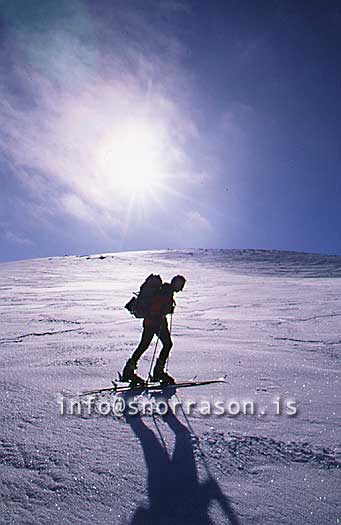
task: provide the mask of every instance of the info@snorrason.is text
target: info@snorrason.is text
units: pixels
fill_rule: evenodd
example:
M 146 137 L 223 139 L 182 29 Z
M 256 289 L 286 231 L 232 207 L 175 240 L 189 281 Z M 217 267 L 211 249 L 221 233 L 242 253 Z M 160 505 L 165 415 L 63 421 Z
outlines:
M 252 400 L 229 400 L 185 399 L 181 401 L 177 398 L 165 399 L 161 397 L 155 398 L 134 397 L 126 398 L 122 396 L 115 396 L 111 398 L 103 398 L 92 395 L 86 397 L 72 398 L 60 396 L 58 402 L 60 415 L 89 416 L 93 415 L 106 416 L 113 415 L 117 417 L 140 415 L 150 415 L 154 414 L 165 415 L 170 411 L 175 414 L 180 411 L 189 416 L 194 415 L 205 417 L 220 417 L 255 416 L 259 417 L 270 416 L 281 416 L 292 417 L 298 415 L 298 404 L 296 400 L 277 397 L 268 402 L 266 406 Z

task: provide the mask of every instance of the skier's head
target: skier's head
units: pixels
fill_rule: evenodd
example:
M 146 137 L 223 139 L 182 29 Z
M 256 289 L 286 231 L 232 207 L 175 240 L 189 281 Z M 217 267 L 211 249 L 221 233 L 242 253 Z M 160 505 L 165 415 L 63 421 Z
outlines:
M 174 291 L 177 292 L 182 291 L 184 287 L 186 280 L 182 275 L 177 275 L 173 277 L 171 281 L 171 285 Z

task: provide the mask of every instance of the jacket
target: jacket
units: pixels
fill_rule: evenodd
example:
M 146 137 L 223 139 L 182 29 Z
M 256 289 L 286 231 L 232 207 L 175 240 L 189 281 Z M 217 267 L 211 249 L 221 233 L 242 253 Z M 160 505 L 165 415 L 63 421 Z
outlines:
M 145 317 L 144 324 L 146 326 L 154 326 L 159 327 L 161 323 L 167 314 L 174 312 L 174 308 L 175 304 L 173 295 L 174 293 L 172 288 L 169 283 L 164 283 L 161 287 L 159 292 L 154 296 L 150 306 L 148 316 Z

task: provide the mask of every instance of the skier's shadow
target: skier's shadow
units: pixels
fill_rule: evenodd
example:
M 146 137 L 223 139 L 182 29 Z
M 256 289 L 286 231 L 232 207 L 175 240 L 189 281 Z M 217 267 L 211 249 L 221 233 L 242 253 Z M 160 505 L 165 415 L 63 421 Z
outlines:
M 213 501 L 218 502 L 227 520 L 234 525 L 238 525 L 239 521 L 229 502 L 228 498 L 223 494 L 218 484 L 207 470 L 208 478 L 203 484 L 199 482 L 194 453 L 192 436 L 188 428 L 170 410 L 163 419 L 175 435 L 175 443 L 172 458 L 168 452 L 164 442 L 159 440 L 154 432 L 144 422 L 141 416 L 125 414 L 126 420 L 141 443 L 148 471 L 148 484 L 149 508 L 139 507 L 134 515 L 130 525 L 183 525 L 187 524 L 204 525 L 214 525 L 208 513 L 209 504 Z

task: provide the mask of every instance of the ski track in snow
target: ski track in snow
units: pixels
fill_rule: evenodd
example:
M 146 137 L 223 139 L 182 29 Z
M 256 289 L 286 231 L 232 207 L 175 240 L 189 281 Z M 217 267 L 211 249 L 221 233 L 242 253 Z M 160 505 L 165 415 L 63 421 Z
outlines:
M 340 468 L 340 463 L 336 457 L 336 453 L 332 450 L 307 443 L 277 441 L 266 437 L 231 434 L 226 435 L 222 432 L 213 430 L 205 433 L 200 439 L 200 448 L 196 447 L 196 453 L 198 457 L 203 453 L 210 462 L 213 468 L 217 468 L 223 472 L 225 476 L 229 476 L 235 471 L 245 471 L 252 474 L 257 468 L 274 463 L 283 463 L 287 465 L 291 463 L 305 463 L 321 469 L 331 469 Z M 55 466 L 65 466 L 65 458 L 59 450 L 51 446 L 37 448 L 24 442 L 12 442 L 0 438 L 0 464 L 21 469 L 26 469 L 39 472 L 50 471 Z M 38 426 L 41 420 L 30 419 L 27 423 Z
M 213 430 L 205 433 L 201 440 L 203 452 L 208 456 L 212 463 L 216 465 L 225 473 L 230 473 L 236 470 L 242 470 L 252 474 L 255 470 L 255 467 L 260 467 L 264 464 L 275 463 L 283 463 L 287 465 L 291 463 L 306 463 L 312 466 L 324 469 L 340 468 L 340 463 L 336 456 L 336 452 L 328 448 L 317 446 L 307 442 L 292 442 L 278 441 L 274 439 L 262 436 L 248 436 L 235 434 L 231 433 L 227 435 L 221 432 Z
M 47 336 L 58 335 L 71 332 L 76 332 L 81 333 L 80 329 L 69 329 L 65 330 L 62 330 L 50 331 L 38 333 L 31 333 L 19 335 L 13 338 L 5 339 L 0 339 L 0 344 L 10 343 L 13 342 L 20 342 L 24 339 L 30 337 L 38 337 Z
M 303 343 L 310 343 L 322 345 L 339 345 L 341 344 L 341 340 L 335 341 L 312 340 L 306 339 L 298 339 L 286 337 L 274 337 L 275 340 L 279 340 L 296 342 Z
M 226 523 L 229 516 L 231 523 L 288 524 L 336 523 L 338 512 L 337 490 L 340 454 L 337 418 L 339 395 L 337 374 L 341 308 L 341 257 L 258 250 L 171 250 L 165 251 L 54 258 L 0 264 L 0 288 L 3 294 L 0 310 L 1 329 L 0 378 L 1 407 L 0 466 L 1 523 L 143 524 L 178 525 L 191 523 L 201 525 Z M 182 272 L 188 279 L 184 293 L 176 297 L 178 305 L 173 321 L 174 346 L 169 367 L 180 380 L 196 375 L 198 379 L 228 374 L 226 384 L 178 392 L 182 400 L 219 399 L 253 399 L 268 406 L 278 397 L 298 400 L 300 413 L 293 418 L 268 415 L 264 418 L 245 416 L 208 418 L 195 412 L 185 420 L 180 413 L 170 422 L 145 416 L 130 423 L 119 417 L 81 414 L 60 416 L 58 401 L 60 393 L 72 399 L 76 392 L 107 386 L 135 347 L 139 337 L 140 322 L 130 318 L 122 306 L 150 272 L 160 273 L 165 279 Z M 152 353 L 151 349 L 141 360 L 142 374 L 148 370 Z M 169 502 L 158 508 L 159 489 L 166 491 Z M 198 494 L 202 503 L 207 498 L 207 508 L 199 506 Z M 99 399 L 111 399 L 108 394 Z

